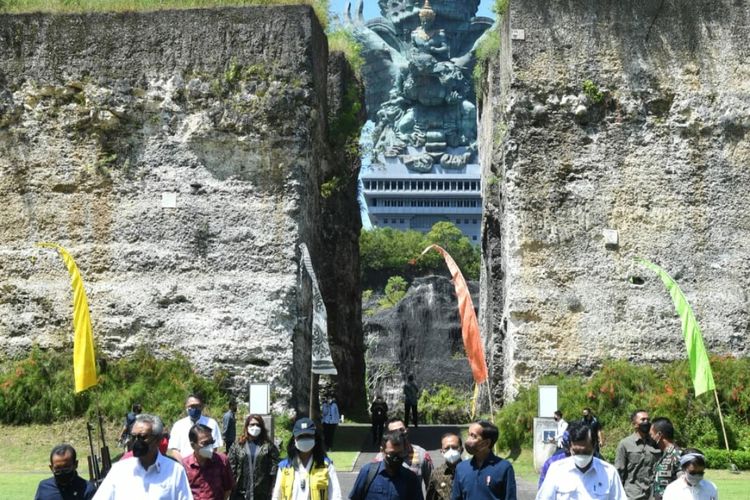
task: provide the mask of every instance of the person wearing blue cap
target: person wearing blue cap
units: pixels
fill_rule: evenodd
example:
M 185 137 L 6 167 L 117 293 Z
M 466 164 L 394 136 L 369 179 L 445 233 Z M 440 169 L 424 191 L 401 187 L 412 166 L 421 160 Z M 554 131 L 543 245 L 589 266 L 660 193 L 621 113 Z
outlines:
M 287 458 L 280 462 L 272 497 L 272 500 L 341 500 L 342 496 L 340 487 L 334 466 L 331 460 L 327 457 L 321 434 L 317 431 L 315 423 L 311 418 L 303 417 L 295 422 L 293 430 L 293 439 L 289 441 L 287 448 Z

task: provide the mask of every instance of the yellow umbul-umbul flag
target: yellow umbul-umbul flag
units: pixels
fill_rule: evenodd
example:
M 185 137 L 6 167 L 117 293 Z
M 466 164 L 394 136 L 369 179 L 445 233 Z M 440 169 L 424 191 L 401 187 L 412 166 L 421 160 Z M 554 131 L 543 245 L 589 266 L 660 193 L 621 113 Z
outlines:
M 80 272 L 71 255 L 60 245 L 53 243 L 38 243 L 37 246 L 56 249 L 62 258 L 70 274 L 73 293 L 73 311 L 74 345 L 73 360 L 74 368 L 75 392 L 77 393 L 97 384 L 97 379 L 92 328 L 88 303 Z

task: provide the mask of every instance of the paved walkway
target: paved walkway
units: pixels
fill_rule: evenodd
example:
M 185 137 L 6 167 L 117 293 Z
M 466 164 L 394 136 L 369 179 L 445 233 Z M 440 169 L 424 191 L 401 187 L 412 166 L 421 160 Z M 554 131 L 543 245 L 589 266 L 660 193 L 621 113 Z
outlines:
M 341 425 L 337 432 L 337 442 L 347 442 L 351 448 L 358 444 L 359 455 L 351 472 L 337 472 L 344 496 L 346 499 L 353 486 L 359 471 L 363 465 L 373 460 L 378 450 L 371 442 L 370 427 L 363 425 Z M 436 468 L 442 466 L 444 462 L 440 450 L 440 437 L 447 432 L 459 432 L 463 429 L 457 426 L 447 425 L 436 425 L 432 426 L 421 426 L 417 428 L 409 427 L 409 438 L 412 442 L 425 448 L 429 453 Z M 534 500 L 536 493 L 536 485 L 517 478 L 518 494 L 518 500 Z M 336 449 L 342 449 L 337 446 Z

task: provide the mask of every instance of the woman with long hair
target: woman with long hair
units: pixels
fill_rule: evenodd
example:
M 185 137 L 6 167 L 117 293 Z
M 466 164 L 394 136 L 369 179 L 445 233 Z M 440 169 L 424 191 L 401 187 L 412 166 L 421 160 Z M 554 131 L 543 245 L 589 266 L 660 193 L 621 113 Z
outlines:
M 304 416 L 295 422 L 293 430 L 293 437 L 288 444 L 287 450 L 288 456 L 279 465 L 279 471 L 274 488 L 272 500 L 341 500 L 342 496 L 334 465 L 327 456 L 321 433 L 317 431 L 314 421 Z
M 279 460 L 279 451 L 275 444 L 271 442 L 263 419 L 260 415 L 252 414 L 245 419 L 243 432 L 238 441 L 229 449 L 228 460 L 236 482 L 236 486 L 231 495 L 231 500 L 269 500 L 272 494 L 277 472 Z

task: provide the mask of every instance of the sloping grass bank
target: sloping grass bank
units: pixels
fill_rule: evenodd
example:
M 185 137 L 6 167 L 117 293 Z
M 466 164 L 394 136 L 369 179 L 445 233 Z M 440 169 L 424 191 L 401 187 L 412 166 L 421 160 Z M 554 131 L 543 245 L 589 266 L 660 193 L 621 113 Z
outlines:
M 283 5 L 312 5 L 322 25 L 326 27 L 328 23 L 328 13 L 329 5 L 328 0 L 0 0 L 0 12 L 13 13 L 44 12 L 60 13 L 150 11 L 159 10 L 237 6 L 260 6 Z

